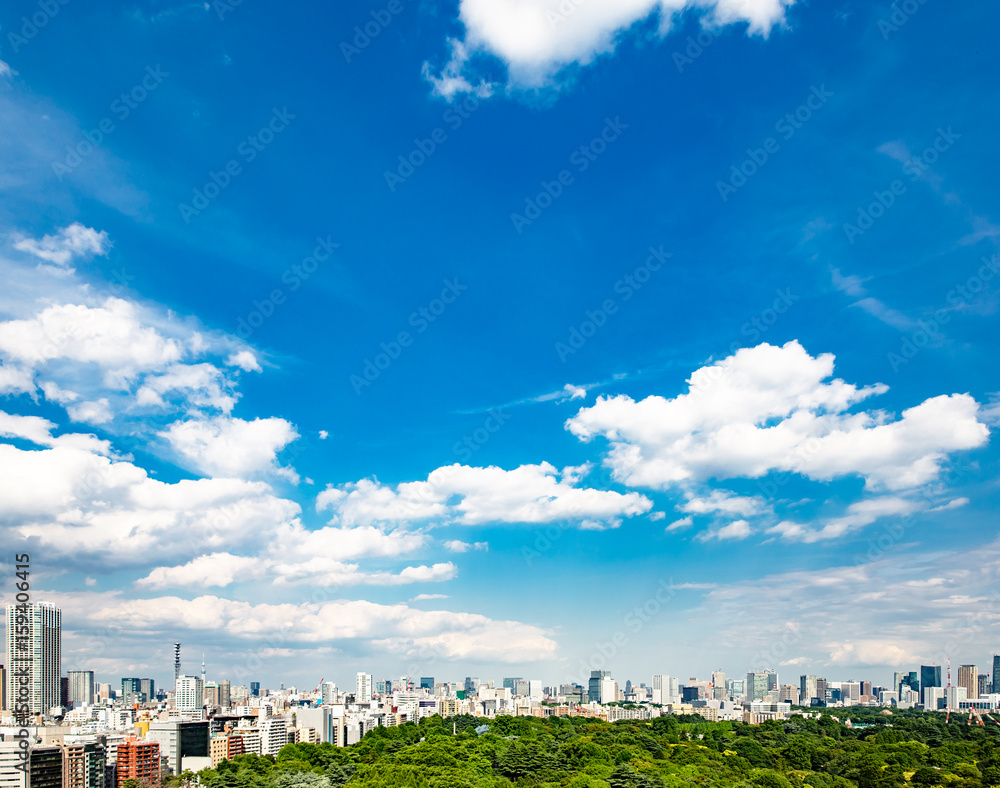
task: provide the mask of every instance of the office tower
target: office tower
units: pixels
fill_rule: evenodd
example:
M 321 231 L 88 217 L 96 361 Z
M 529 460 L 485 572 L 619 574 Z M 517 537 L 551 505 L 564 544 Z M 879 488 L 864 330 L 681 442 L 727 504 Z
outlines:
M 512 693 L 514 696 L 524 697 L 528 696 L 530 689 L 528 680 L 522 679 L 518 679 L 515 683 Z
M 726 688 L 726 675 L 721 669 L 712 673 L 712 698 L 719 700 L 723 700 L 727 697 Z
M 937 710 L 943 707 L 945 700 L 945 689 L 941 687 L 929 686 L 921 691 L 921 698 L 925 711 Z
M 509 689 L 514 693 L 516 682 L 523 680 L 523 677 L 505 677 L 502 682 L 502 686 Z
M 942 687 L 941 674 L 941 666 L 920 666 L 920 689 L 922 694 L 924 690 L 933 687 Z
M 828 683 L 825 678 L 817 677 L 816 680 L 816 696 L 824 706 L 828 696 Z
M 855 703 L 859 702 L 861 693 L 861 686 L 859 682 L 851 681 L 841 683 L 841 700 L 846 702 L 849 701 Z
M 81 704 L 92 705 L 94 701 L 95 692 L 94 671 L 68 671 L 67 676 L 69 687 L 69 705 Z
M 538 680 L 529 680 L 528 685 L 528 697 L 541 700 L 544 696 L 542 685 L 542 682 L 539 678 Z
M 117 748 L 116 777 L 117 788 L 122 788 L 127 779 L 137 779 L 145 785 L 157 785 L 160 778 L 160 765 L 159 744 L 155 742 L 149 742 L 132 737 L 118 744 Z
M 154 680 L 147 678 L 141 678 L 139 681 L 139 691 L 142 696 L 141 702 L 146 703 L 154 701 L 156 697 Z
M 768 692 L 777 691 L 779 687 L 778 673 L 771 669 L 765 670 L 766 680 L 766 687 Z
M 670 676 L 663 674 L 655 674 L 652 676 L 651 689 L 651 693 L 652 703 L 660 705 L 669 705 L 672 701 L 669 688 L 670 686 Z
M 331 705 L 336 703 L 338 692 L 336 684 L 332 682 L 324 682 L 321 687 L 322 697 L 322 703 L 324 704 Z
M 7 682 L 7 675 L 5 666 L 0 664 L 0 711 L 4 711 L 7 710 L 6 700 L 7 694 L 6 688 Z
M 1000 693 L 1000 655 L 994 655 L 993 659 L 992 684 L 992 693 Z
M 111 685 L 108 683 L 97 683 L 95 686 L 95 703 L 105 703 L 111 700 Z
M 252 697 L 259 697 L 260 691 L 260 682 L 250 682 L 250 686 L 249 686 Z
M 793 705 L 800 705 L 799 694 L 799 688 L 794 685 L 782 685 L 780 689 L 779 698 L 779 702 L 787 702 Z
M 865 696 L 872 697 L 872 683 L 869 681 L 860 681 L 860 692 L 861 696 Z
M 176 680 L 174 701 L 176 709 L 182 713 L 200 713 L 204 705 L 204 687 L 199 677 L 182 675 Z
M 219 688 L 217 682 L 206 682 L 204 686 L 204 703 L 210 710 L 220 705 L 219 702 Z
M 588 702 L 595 702 L 600 703 L 601 693 L 601 682 L 605 679 L 610 678 L 611 672 L 607 670 L 592 670 L 588 684 Z
M 619 688 L 617 682 L 608 676 L 604 678 L 600 679 L 600 696 L 598 701 L 601 705 L 619 701 Z
M 978 679 L 978 696 L 983 697 L 992 692 L 992 683 L 989 674 L 979 674 Z
M 27 701 L 30 713 L 35 714 L 48 712 L 50 708 L 61 705 L 61 610 L 48 603 L 32 603 L 23 605 L 7 605 L 7 668 L 12 676 L 17 669 L 25 670 L 28 678 L 28 696 Z M 15 682 L 7 681 L 7 707 L 12 710 Z
M 776 680 L 776 675 L 771 671 L 765 672 L 751 672 L 746 675 L 745 696 L 747 701 L 756 701 L 763 700 L 768 691 L 771 689 L 770 684 L 773 676 Z
M 919 694 L 920 688 L 920 680 L 918 672 L 912 670 L 908 675 L 908 681 L 910 689 L 911 689 Z
M 372 675 L 359 671 L 356 675 L 356 683 L 355 702 L 360 703 L 369 703 L 372 699 Z
M 172 719 L 164 721 L 159 720 L 151 721 L 146 741 L 157 742 L 160 746 L 160 756 L 166 757 L 168 769 L 175 775 L 181 773 L 181 762 L 183 757 L 210 757 L 209 734 L 210 722 Z
M 106 748 L 101 741 L 93 741 L 69 744 L 65 744 L 63 750 L 63 788 L 105 788 Z
M 72 707 L 69 698 L 69 681 L 68 677 L 60 677 L 60 698 L 59 705 L 65 708 Z
M 978 697 L 978 669 L 976 665 L 970 665 L 961 665 L 958 669 L 958 686 L 966 688 L 966 699 L 974 699 Z
M 420 688 L 429 690 L 433 692 L 434 686 L 434 677 L 420 677 Z
M 467 694 L 467 696 L 476 694 L 480 685 L 480 681 L 479 677 L 466 677 L 464 683 L 464 688 Z

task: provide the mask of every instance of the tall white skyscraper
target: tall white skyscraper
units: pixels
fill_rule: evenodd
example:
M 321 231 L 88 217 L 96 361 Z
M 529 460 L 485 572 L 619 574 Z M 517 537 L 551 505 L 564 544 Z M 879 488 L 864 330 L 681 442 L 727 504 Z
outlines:
M 355 699 L 357 703 L 366 703 L 372 701 L 372 675 L 362 672 L 358 672 L 356 676 L 356 686 Z
M 204 705 L 204 685 L 200 677 L 182 675 L 177 678 L 175 685 L 175 706 L 181 713 L 200 713 Z
M 44 713 L 61 704 L 61 610 L 48 603 L 31 603 L 24 606 L 7 605 L 7 709 L 16 711 L 16 701 L 18 689 L 26 685 L 28 691 L 26 699 L 31 714 Z M 20 684 L 21 675 L 27 675 L 28 685 Z
M 651 694 L 653 703 L 658 704 L 666 705 L 679 702 L 679 683 L 677 678 L 673 678 L 668 675 L 662 674 L 657 674 L 652 676 L 652 681 Z
M 324 682 L 321 687 L 322 695 L 322 704 L 332 704 L 336 703 L 338 692 L 336 684 L 333 682 Z

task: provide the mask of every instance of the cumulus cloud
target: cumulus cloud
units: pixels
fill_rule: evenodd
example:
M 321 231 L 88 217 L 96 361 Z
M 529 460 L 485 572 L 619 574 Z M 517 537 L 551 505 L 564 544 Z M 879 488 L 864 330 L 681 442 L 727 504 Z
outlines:
M 652 501 L 637 493 L 621 493 L 575 486 L 589 466 L 564 468 L 562 473 L 548 462 L 535 465 L 524 465 L 509 471 L 496 467 L 445 466 L 430 473 L 426 481 L 400 483 L 394 487 L 370 480 L 329 487 L 317 498 L 318 510 L 331 509 L 335 521 L 345 525 L 430 520 L 475 525 L 491 522 L 516 523 L 545 523 L 562 520 L 591 523 L 591 527 L 617 527 L 621 517 L 645 513 L 651 509 Z
M 661 35 L 666 35 L 676 17 L 691 9 L 703 15 L 703 25 L 713 27 L 742 23 L 747 24 L 750 33 L 767 36 L 774 26 L 784 22 L 786 10 L 795 0 L 585 0 L 460 0 L 459 18 L 465 29 L 464 39 L 449 39 L 450 58 L 438 73 L 425 63 L 424 73 L 437 94 L 449 99 L 464 92 L 486 97 L 498 87 L 474 76 L 473 59 L 481 54 L 499 58 L 507 67 L 510 84 L 516 88 L 537 88 L 552 84 L 555 76 L 569 65 L 588 65 L 597 57 L 611 52 L 632 27 L 646 20 L 656 20 Z
M 257 646 L 268 639 L 270 646 L 292 649 L 303 656 L 331 643 L 357 646 L 403 658 L 426 660 L 430 656 L 443 660 L 481 659 L 484 653 L 497 662 L 523 663 L 553 659 L 557 646 L 545 629 L 511 620 L 496 620 L 479 614 L 445 611 L 425 611 L 402 604 L 384 605 L 366 601 L 329 600 L 321 588 L 311 599 L 328 600 L 280 604 L 254 604 L 206 594 L 190 600 L 172 596 L 125 600 L 116 593 L 83 592 L 70 595 L 46 591 L 43 597 L 62 607 L 64 618 L 75 621 L 80 629 L 105 630 L 108 621 L 115 621 L 133 640 L 145 637 L 152 641 L 185 633 L 192 639 L 222 633 L 233 651 Z
M 759 514 L 767 510 L 767 505 L 761 497 L 742 497 L 731 494 L 723 490 L 715 490 L 704 496 L 691 495 L 687 502 L 678 507 L 681 511 L 693 514 L 708 514 L 719 513 L 728 515 L 747 516 Z
M 819 529 L 788 521 L 783 521 L 770 528 L 767 532 L 776 534 L 788 541 L 797 541 L 809 543 L 838 538 L 860 529 L 874 522 L 879 518 L 908 515 L 919 509 L 918 503 L 905 499 L 891 496 L 884 496 L 857 502 L 848 506 L 846 514 L 840 517 L 826 518 Z
M 735 540 L 739 541 L 747 538 L 753 533 L 749 521 L 740 519 L 719 528 L 703 532 L 697 537 L 699 541 L 706 541 L 715 540 L 722 541 Z
M 51 264 L 54 269 L 69 273 L 73 270 L 69 265 L 75 258 L 91 255 L 106 256 L 112 245 L 106 232 L 94 230 L 79 223 L 74 223 L 51 235 L 46 235 L 38 240 L 15 235 L 13 247 Z
M 832 353 L 811 357 L 797 341 L 779 347 L 766 344 L 737 351 L 732 357 L 695 371 L 688 381 L 688 391 L 670 399 L 654 395 L 637 402 L 626 396 L 600 397 L 594 406 L 582 409 L 566 423 L 569 430 L 584 442 L 602 436 L 611 442 L 606 461 L 618 481 L 633 486 L 663 489 L 705 482 L 710 479 L 759 478 L 771 472 L 792 472 L 817 482 L 852 476 L 862 477 L 870 490 L 908 490 L 935 480 L 950 453 L 980 447 L 988 441 L 988 428 L 978 420 L 980 405 L 968 394 L 936 396 L 903 411 L 897 420 L 880 411 L 850 412 L 853 405 L 888 390 L 883 384 L 861 387 L 831 378 L 835 364 Z
M 449 540 L 444 542 L 444 547 L 451 552 L 456 553 L 464 553 L 473 550 L 477 551 L 482 550 L 488 550 L 488 542 L 480 542 L 470 543 L 459 540 Z
M 240 556 L 224 552 L 204 555 L 182 565 L 171 567 L 158 567 L 135 583 L 138 587 L 152 589 L 225 587 L 237 582 L 258 582 L 269 578 L 275 585 L 284 585 L 308 583 L 311 587 L 320 586 L 378 585 L 389 586 L 426 582 L 441 582 L 453 579 L 457 574 L 457 567 L 449 562 L 425 566 L 408 566 L 397 572 L 360 572 L 358 564 L 348 564 L 325 557 L 312 557 L 302 561 L 292 561 L 261 556 Z
M 174 423 L 160 434 L 189 466 L 205 474 L 216 476 L 246 477 L 269 471 L 282 473 L 295 482 L 299 479 L 291 470 L 278 467 L 277 453 L 299 436 L 290 422 L 280 418 L 260 418 L 250 421 L 223 416 L 211 419 L 192 419 Z

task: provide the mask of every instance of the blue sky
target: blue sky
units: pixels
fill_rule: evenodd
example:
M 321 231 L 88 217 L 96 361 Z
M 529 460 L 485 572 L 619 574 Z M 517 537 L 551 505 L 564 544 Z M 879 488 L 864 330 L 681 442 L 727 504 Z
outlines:
M 801 673 L 889 680 L 890 671 L 948 658 L 984 664 L 995 646 L 997 561 L 996 320 L 996 12 L 979 4 L 805 2 L 493 2 L 356 4 L 297 11 L 247 0 L 241 3 L 11 4 L 0 17 L 0 453 L 4 543 L 33 554 L 36 593 L 65 607 L 66 667 L 167 679 L 175 639 L 191 660 L 205 650 L 211 676 L 312 685 L 323 676 L 346 684 L 355 671 L 448 677 L 528 675 L 558 684 L 606 666 L 622 681 L 773 666 L 790 682 Z

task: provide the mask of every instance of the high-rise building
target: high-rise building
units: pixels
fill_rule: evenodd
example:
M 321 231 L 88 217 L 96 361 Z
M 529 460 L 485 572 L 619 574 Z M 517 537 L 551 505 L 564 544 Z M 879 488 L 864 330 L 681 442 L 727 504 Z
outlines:
M 329 705 L 335 704 L 337 699 L 338 691 L 337 685 L 333 682 L 324 682 L 321 687 L 322 696 L 322 703 Z
M 231 681 L 223 679 L 218 682 L 219 688 L 219 704 L 223 709 L 230 708 L 232 704 L 232 698 Z
M 922 696 L 925 689 L 933 687 L 942 687 L 941 674 L 941 666 L 921 666 L 920 671 L 920 689 Z
M 464 688 L 467 696 L 476 694 L 480 685 L 480 681 L 479 677 L 466 677 L 464 683 Z
M 356 684 L 355 701 L 358 703 L 369 703 L 372 699 L 372 675 L 359 671 L 356 675 Z
M 181 774 L 181 761 L 186 756 L 199 757 L 210 757 L 209 736 L 209 722 L 173 719 L 165 721 L 159 720 L 151 722 L 147 736 L 147 741 L 159 743 L 160 755 L 167 759 L 167 768 L 174 774 Z
M 7 668 L 13 677 L 16 669 L 26 670 L 28 680 L 26 700 L 30 713 L 35 714 L 48 712 L 50 708 L 61 705 L 61 611 L 53 605 L 44 602 L 7 606 Z M 15 686 L 24 686 L 8 680 L 7 685 L 7 708 L 14 709 Z
M 779 702 L 787 702 L 793 705 L 799 705 L 799 688 L 794 685 L 782 685 L 779 694 Z
M 4 711 L 7 710 L 7 693 L 6 689 L 7 681 L 7 674 L 5 666 L 0 663 L 0 711 Z
M 715 699 L 722 700 L 726 698 L 726 675 L 724 671 L 719 670 L 712 673 L 712 697 Z
M 827 679 L 821 677 L 817 677 L 816 682 L 816 696 L 822 704 L 825 704 L 828 698 L 828 683 Z
M 219 702 L 219 687 L 217 682 L 210 682 L 205 682 L 204 689 L 204 703 L 210 710 L 220 705 Z
M 973 699 L 978 698 L 978 666 L 968 664 L 962 665 L 958 668 L 958 686 L 966 688 L 966 699 Z
M 249 688 L 251 693 L 252 697 L 259 697 L 260 693 L 260 682 L 250 682 Z
M 124 703 L 128 705 L 145 702 L 141 692 L 140 678 L 127 678 L 123 677 L 121 681 L 122 693 L 121 698 Z
M 0 788 L 26 788 L 26 777 L 25 772 L 21 770 L 23 761 L 21 756 L 22 752 L 17 741 L 12 739 L 8 741 L 0 741 Z
M 992 693 L 1000 693 L 1000 654 L 993 656 L 992 687 Z
M 747 701 L 759 701 L 764 699 L 768 692 L 777 688 L 777 674 L 769 670 L 764 672 L 749 672 L 746 677 L 745 696 Z
M 434 686 L 434 677 L 420 677 L 420 688 L 429 690 L 433 692 Z
M 619 701 L 619 687 L 616 681 L 608 676 L 600 680 L 600 696 L 598 702 L 603 704 L 613 703 Z
M 192 676 L 182 675 L 176 679 L 174 700 L 175 706 L 181 713 L 200 713 L 204 705 L 204 688 L 200 676 Z
M 141 678 L 139 681 L 139 691 L 142 696 L 141 702 L 146 703 L 154 701 L 156 697 L 155 686 L 154 680 L 147 678 Z
M 95 692 L 94 671 L 68 671 L 67 676 L 69 687 L 69 705 L 75 705 L 79 704 L 92 705 L 94 702 Z
M 158 743 L 141 740 L 132 737 L 118 744 L 117 748 L 116 775 L 116 783 L 118 788 L 122 788 L 127 779 L 136 779 L 147 785 L 157 785 L 160 778 L 160 756 Z
M 65 744 L 63 748 L 63 788 L 105 788 L 106 747 L 101 741 L 93 741 Z
M 601 702 L 601 682 L 611 677 L 611 672 L 608 670 L 592 670 L 588 684 L 588 702 Z
M 111 700 L 112 696 L 110 683 L 97 683 L 95 686 L 95 703 L 105 703 Z
M 69 698 L 69 678 L 64 676 L 65 677 L 60 677 L 60 697 L 59 706 L 66 708 L 72 707 Z
M 523 680 L 523 677 L 505 677 L 502 682 L 502 686 L 511 690 L 513 694 L 516 686 L 516 682 Z
M 992 692 L 992 682 L 989 674 L 979 674 L 978 679 L 978 696 L 983 697 Z

